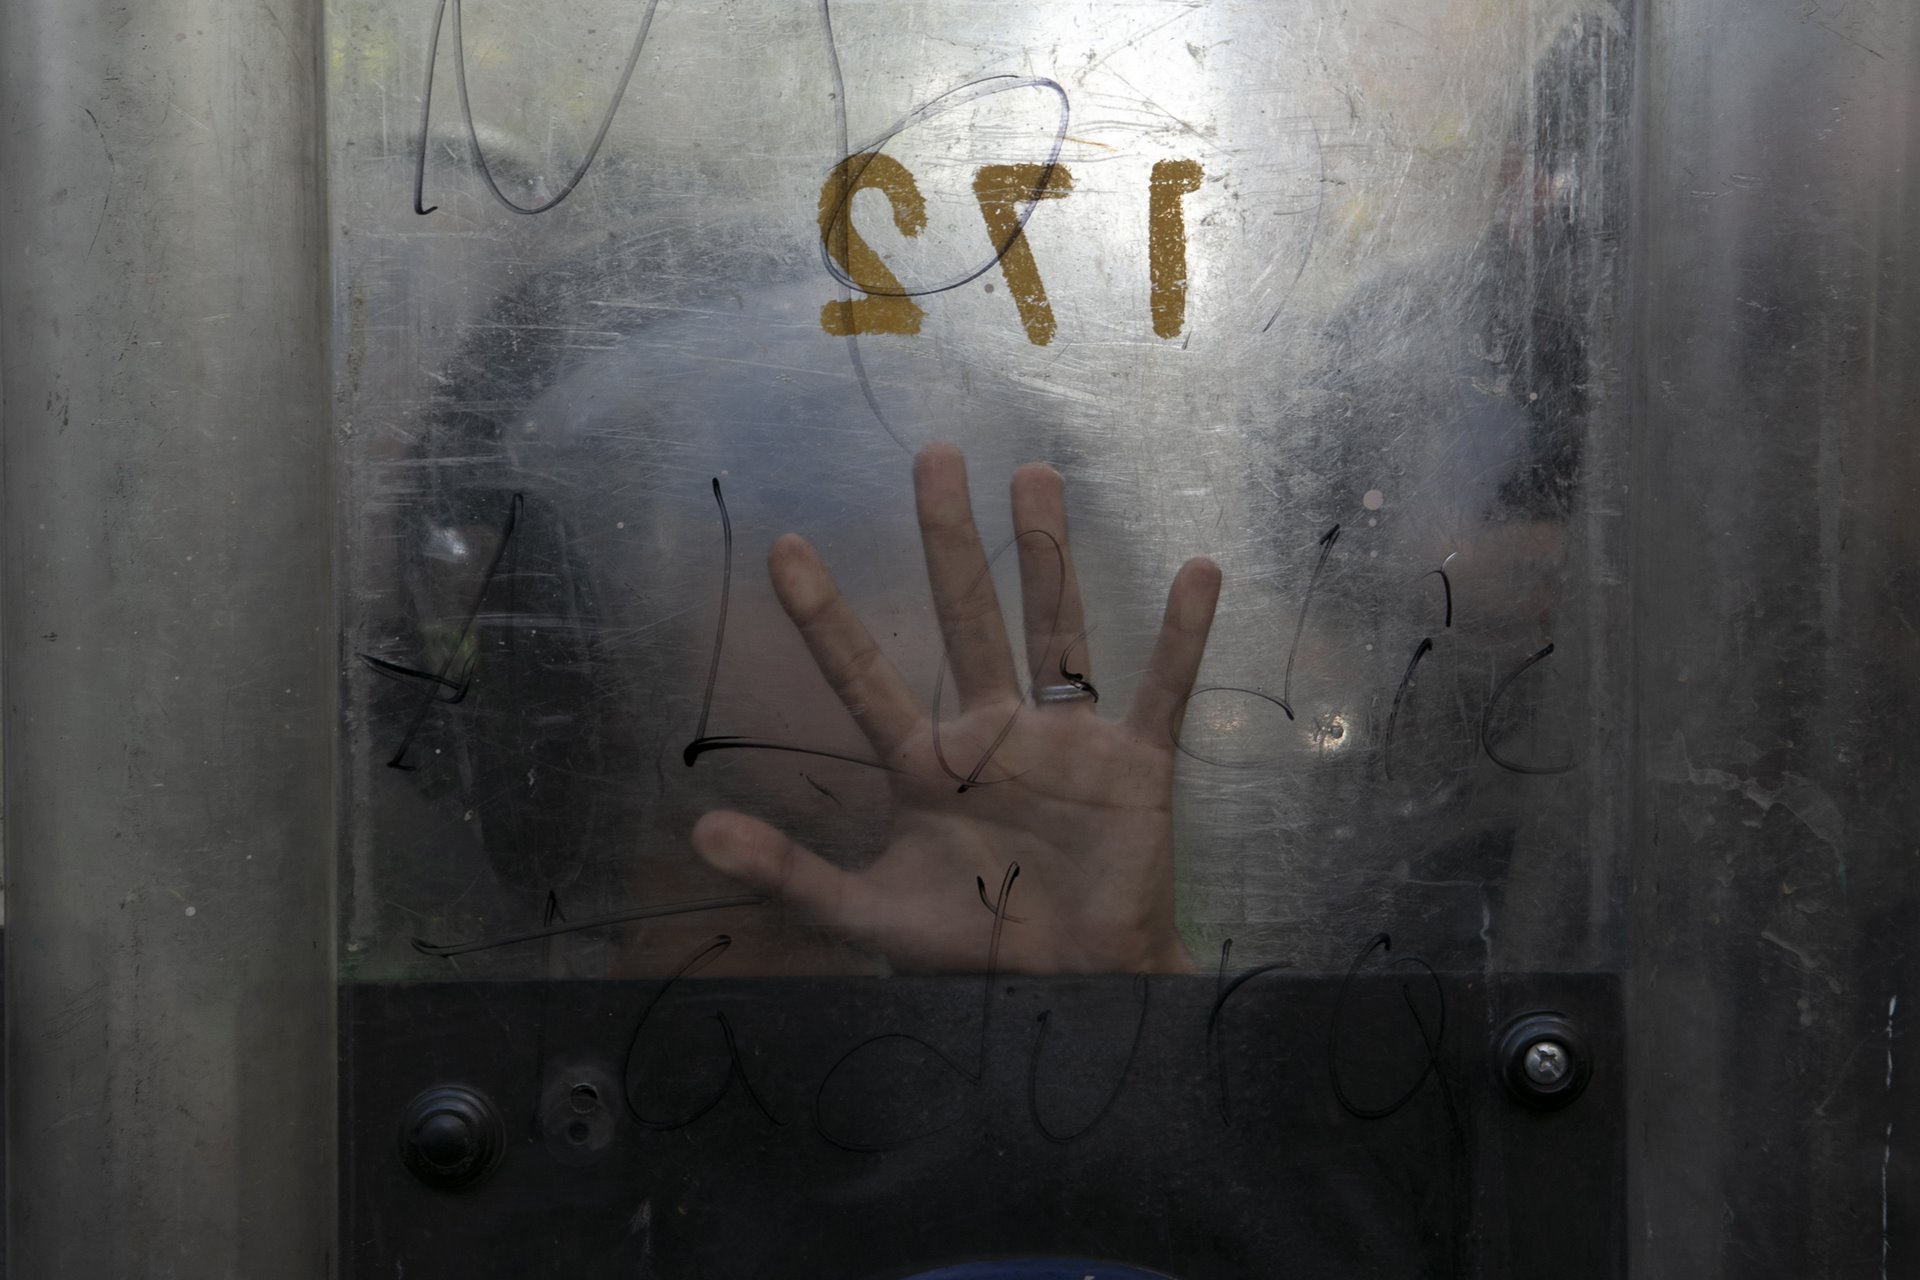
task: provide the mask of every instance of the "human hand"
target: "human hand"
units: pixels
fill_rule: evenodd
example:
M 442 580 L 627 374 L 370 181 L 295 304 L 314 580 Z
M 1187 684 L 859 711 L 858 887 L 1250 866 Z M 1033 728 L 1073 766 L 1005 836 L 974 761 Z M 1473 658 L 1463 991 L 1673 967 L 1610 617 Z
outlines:
M 1185 971 L 1193 965 L 1174 925 L 1171 801 L 1175 741 L 1219 598 L 1220 570 L 1206 557 L 1187 561 L 1174 578 L 1154 654 L 1123 720 L 1101 720 L 1092 698 L 1029 706 L 1019 682 L 984 552 L 972 516 L 963 454 L 952 445 L 934 444 L 921 451 L 914 466 L 916 501 L 930 583 L 960 712 L 944 722 L 918 703 L 845 600 L 814 548 L 795 534 L 778 538 L 768 555 L 772 586 L 822 672 L 889 769 L 895 812 L 888 847 L 874 863 L 855 873 L 836 867 L 761 820 L 728 811 L 707 812 L 692 830 L 695 850 L 715 868 L 752 886 L 778 894 L 906 968 L 964 969 L 984 966 L 997 917 L 992 904 L 1011 863 L 1020 869 L 1004 913 L 996 964 L 1005 971 Z M 1042 463 L 1016 470 L 1011 486 L 1029 664 L 1037 686 L 1090 682 L 1082 607 L 1067 539 L 1061 477 Z

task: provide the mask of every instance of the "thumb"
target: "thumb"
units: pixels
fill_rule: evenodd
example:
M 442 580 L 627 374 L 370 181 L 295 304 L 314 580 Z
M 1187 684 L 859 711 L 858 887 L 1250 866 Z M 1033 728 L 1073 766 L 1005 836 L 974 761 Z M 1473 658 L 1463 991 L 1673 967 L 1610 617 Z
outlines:
M 699 856 L 717 870 L 756 889 L 770 892 L 795 904 L 829 926 L 858 934 L 872 926 L 866 910 L 867 887 L 859 877 L 835 867 L 768 824 L 736 812 L 715 810 L 704 815 L 692 829 L 692 843 Z

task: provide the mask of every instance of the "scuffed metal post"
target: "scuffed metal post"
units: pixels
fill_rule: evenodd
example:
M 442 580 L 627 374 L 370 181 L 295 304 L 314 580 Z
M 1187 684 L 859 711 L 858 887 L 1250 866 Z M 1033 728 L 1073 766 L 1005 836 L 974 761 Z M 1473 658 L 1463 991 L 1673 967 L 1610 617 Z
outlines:
M 333 702 L 319 4 L 300 0 L 243 6 L 176 0 L 130 7 L 72 0 L 17 0 L 1 7 L 0 383 L 5 389 L 5 605 L 9 1274 L 27 1276 L 319 1277 L 333 1268 L 334 1174 L 330 748 Z

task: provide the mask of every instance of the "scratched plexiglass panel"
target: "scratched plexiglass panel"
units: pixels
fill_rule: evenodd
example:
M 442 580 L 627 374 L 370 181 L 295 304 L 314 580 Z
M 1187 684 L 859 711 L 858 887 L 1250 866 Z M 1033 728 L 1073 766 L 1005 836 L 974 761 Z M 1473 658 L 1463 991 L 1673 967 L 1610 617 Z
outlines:
M 1102 706 L 1123 707 L 1145 671 L 1169 578 L 1190 554 L 1220 562 L 1225 594 L 1182 735 L 1175 792 L 1177 921 L 1195 956 L 1336 970 L 1378 929 L 1454 968 L 1619 966 L 1624 418 L 1618 333 L 1629 14 L 1606 0 L 1143 3 L 518 3 L 410 6 L 339 0 L 329 11 L 329 100 L 341 485 L 343 964 L 350 977 L 669 973 L 706 937 L 727 933 L 733 973 L 884 971 L 885 958 L 779 902 L 581 929 L 591 919 L 741 892 L 693 854 L 688 830 L 714 806 L 760 815 L 842 866 L 864 866 L 886 837 L 890 793 L 858 729 L 819 675 L 767 583 L 762 551 L 787 530 L 809 537 L 910 687 L 930 700 L 943 669 L 908 483 L 911 453 L 937 439 L 963 447 L 988 549 L 1014 534 L 1004 494 L 1014 467 L 1041 458 L 1062 471 Z M 821 753 L 686 749 L 699 737 L 749 739 Z M 429 956 L 412 940 L 451 945 L 545 932 L 532 940 Z M 1014 555 L 994 568 L 1010 615 L 1019 609 Z M 992 925 L 967 877 L 952 908 Z

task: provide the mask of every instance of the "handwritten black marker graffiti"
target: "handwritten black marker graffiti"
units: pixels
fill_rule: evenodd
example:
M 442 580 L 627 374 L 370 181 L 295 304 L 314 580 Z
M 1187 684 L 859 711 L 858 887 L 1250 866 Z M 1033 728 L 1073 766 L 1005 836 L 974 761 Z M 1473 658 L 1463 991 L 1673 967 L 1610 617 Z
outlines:
M 1380 1106 L 1363 1106 L 1355 1102 L 1345 1088 L 1339 1071 L 1338 1050 L 1348 990 L 1360 970 L 1376 950 L 1391 951 L 1391 936 L 1383 932 L 1373 936 L 1354 958 L 1337 994 L 1329 1030 L 1328 1049 L 1328 1071 L 1330 1087 L 1343 1110 L 1357 1119 L 1384 1119 L 1403 1109 L 1438 1070 L 1440 1049 L 1446 1032 L 1446 1004 L 1444 991 L 1437 974 L 1425 960 L 1414 956 L 1400 957 L 1393 962 L 1395 966 L 1417 967 L 1424 971 L 1432 986 L 1438 1007 L 1437 1026 L 1430 1033 L 1407 987 L 1402 987 L 1402 997 L 1421 1035 L 1426 1051 L 1421 1072 L 1400 1094 Z
M 712 651 L 699 720 L 696 729 L 695 742 L 704 740 L 707 735 L 713 699 L 716 691 L 729 611 L 734 554 L 734 539 L 730 516 L 717 475 L 710 480 L 722 524 L 723 544 L 723 566 L 720 602 Z M 696 757 L 690 744 L 683 759 L 690 766 Z
M 1429 571 L 1425 576 L 1439 576 L 1443 588 L 1445 608 L 1444 625 L 1450 629 L 1453 611 L 1453 599 L 1450 578 L 1443 566 Z
M 1193 690 L 1182 701 L 1183 712 L 1182 721 L 1184 725 L 1184 707 L 1194 699 L 1209 693 L 1238 693 L 1259 698 L 1280 708 L 1290 721 L 1295 718 L 1291 708 L 1285 700 L 1256 689 L 1237 686 L 1214 685 Z M 1223 768 L 1255 768 L 1277 763 L 1277 757 L 1245 762 L 1225 761 L 1202 755 L 1188 747 L 1181 738 L 1176 738 L 1173 746 L 1182 753 L 1199 762 Z
M 1400 993 L 1425 1049 L 1421 1074 L 1400 1094 L 1380 1106 L 1363 1106 L 1353 1100 L 1339 1074 L 1338 1051 L 1348 987 L 1375 951 L 1391 951 L 1390 935 L 1374 934 L 1355 957 L 1337 993 L 1327 1041 L 1329 1086 L 1341 1108 L 1356 1119 L 1372 1121 L 1388 1118 L 1403 1109 L 1431 1080 L 1442 1102 L 1448 1134 L 1449 1159 L 1447 1171 L 1451 1205 L 1449 1249 L 1450 1273 L 1456 1277 L 1468 1274 L 1467 1243 L 1470 1233 L 1472 1212 L 1467 1131 L 1452 1089 L 1441 1067 L 1441 1053 L 1446 1030 L 1446 998 L 1439 976 L 1423 958 L 1408 955 L 1394 960 L 1393 967 L 1415 967 L 1423 971 L 1432 987 L 1437 1009 L 1436 1026 L 1429 1029 L 1408 987 L 1403 985 Z
M 1481 744 L 1489 759 L 1503 769 L 1523 775 L 1548 776 L 1570 772 L 1577 762 L 1551 766 L 1528 765 L 1510 760 L 1497 750 L 1492 741 L 1492 725 L 1495 712 L 1501 700 L 1515 682 L 1531 668 L 1552 654 L 1555 646 L 1549 643 L 1524 661 L 1520 666 L 1506 676 L 1496 687 L 1485 708 L 1481 728 Z
M 836 793 L 802 771 L 800 775 L 813 789 L 843 808 L 844 804 Z
M 734 555 L 734 540 L 730 517 L 718 477 L 713 477 L 711 485 L 722 523 L 723 541 L 723 561 L 720 605 L 708 675 L 695 736 L 683 750 L 683 763 L 691 768 L 701 755 L 714 751 L 748 749 L 804 754 L 876 768 L 892 773 L 898 771 L 882 762 L 835 752 L 789 745 L 762 739 L 730 735 L 710 736 L 707 732 L 717 685 L 727 626 Z
M 997 907 L 986 897 L 984 877 L 976 876 L 976 883 L 979 902 L 990 912 L 997 912 Z M 1004 917 L 1009 923 L 1023 924 L 1028 922 L 1026 918 L 1009 915 Z
M 1391 780 L 1391 752 L 1399 710 L 1412 682 L 1416 670 L 1421 660 L 1434 647 L 1431 638 L 1423 638 L 1415 649 L 1396 692 L 1388 720 L 1382 746 L 1382 766 L 1386 779 Z
M 849 1152 L 873 1154 L 903 1148 L 950 1130 L 960 1123 L 959 1117 L 883 1142 L 866 1142 L 834 1131 L 824 1119 L 824 1100 L 835 1077 L 860 1055 L 881 1044 L 907 1044 L 925 1051 L 946 1069 L 951 1079 L 977 1090 L 984 1083 L 998 960 L 1004 926 L 1009 920 L 1008 905 L 1020 871 L 1018 863 L 1009 863 L 993 906 L 994 921 L 983 980 L 978 1042 L 973 1065 L 970 1070 L 928 1040 L 908 1032 L 888 1032 L 870 1037 L 847 1051 L 827 1070 L 814 1094 L 814 1121 L 817 1134 L 829 1144 Z
M 428 684 L 410 724 L 393 755 L 386 763 L 389 768 L 412 772 L 414 767 L 405 763 L 405 757 L 435 703 L 443 701 L 434 690 L 446 685 L 454 663 L 460 656 L 514 536 L 524 505 L 524 495 L 517 492 L 512 495 L 496 546 L 473 596 L 473 601 L 451 646 L 445 662 Z
M 355 656 L 377 674 L 396 680 L 423 680 L 451 692 L 449 696 L 433 695 L 445 705 L 456 705 L 464 700 L 471 688 L 475 662 L 471 657 L 459 681 L 382 659 L 365 652 L 357 651 Z
M 930 717 L 933 753 L 942 771 L 958 783 L 957 794 L 979 787 L 1012 781 L 1014 776 L 983 780 L 982 775 L 989 762 L 1006 740 L 1026 706 L 1025 702 L 1016 705 L 994 738 L 969 771 L 963 775 L 951 767 L 943 748 L 940 729 L 944 684 L 950 663 L 951 635 L 943 634 L 942 655 L 932 699 Z M 1065 552 L 1059 541 L 1049 531 L 1036 529 L 1017 532 L 1000 545 L 990 557 L 965 594 L 969 596 L 984 586 L 989 590 L 992 568 L 1002 555 L 1025 537 L 1043 536 L 1051 545 L 1059 571 L 1052 615 L 1049 620 L 1047 634 L 1052 635 L 1063 607 L 1066 578 Z M 1078 685 L 1092 691 L 1091 685 L 1079 678 Z M 1034 685 L 1039 682 L 1035 672 Z
M 1148 1012 L 1150 983 L 1147 974 L 1137 974 L 1133 985 L 1139 1010 L 1128 1054 L 1113 1088 L 1095 1113 L 1084 1125 L 1070 1132 L 1056 1132 L 1048 1124 L 1040 1108 L 1038 1086 L 1042 1059 L 1048 1035 L 1052 1010 L 1047 1010 L 1038 1015 L 1038 1031 L 1029 1062 L 1028 1087 L 1029 1112 L 1034 1124 L 1044 1137 L 1057 1144 L 1066 1144 L 1085 1136 L 1105 1118 L 1124 1089 L 1137 1057 Z
M 728 1063 L 727 1072 L 716 1091 L 688 1114 L 679 1118 L 663 1119 L 645 1115 L 634 1097 L 633 1064 L 648 1022 L 669 991 L 684 978 L 716 960 L 730 948 L 732 941 L 728 935 L 717 935 L 695 951 L 657 991 L 644 1010 L 632 1034 L 623 1063 L 622 1094 L 630 1117 L 644 1128 L 661 1132 L 677 1130 L 693 1124 L 713 1110 L 731 1090 L 737 1080 L 754 1106 L 769 1123 L 779 1127 L 785 1123 L 776 1117 L 755 1088 L 744 1067 L 730 1020 L 723 1011 L 714 1015 L 723 1035 Z
M 1280 704 L 1290 720 L 1294 718 L 1290 705 L 1291 679 L 1298 647 L 1304 628 L 1313 594 L 1340 533 L 1340 525 L 1336 523 L 1323 534 L 1318 541 L 1321 549 L 1302 599 L 1286 665 Z
M 693 765 L 699 757 L 710 752 L 726 750 L 756 750 L 794 753 L 835 760 L 877 769 L 890 773 L 902 772 L 887 764 L 862 757 L 820 749 L 808 748 L 779 743 L 771 740 L 731 735 L 720 735 L 696 739 L 683 749 L 683 762 L 689 766 Z
M 499 187 L 487 160 L 470 105 L 464 49 L 461 0 L 452 0 L 456 85 L 472 155 L 492 195 L 512 213 L 535 216 L 549 211 L 568 198 L 589 171 L 607 137 L 644 47 L 659 0 L 647 0 L 633 45 L 595 135 L 578 167 L 558 192 L 542 204 L 527 207 L 515 203 Z M 439 39 L 449 0 L 439 0 L 428 45 L 414 194 L 414 213 L 423 216 L 434 212 L 439 206 L 424 207 L 424 188 L 433 88 Z
M 1220 1039 L 1227 1004 L 1234 994 L 1251 981 L 1267 973 L 1291 967 L 1290 962 L 1274 962 L 1255 967 L 1237 975 L 1229 985 L 1226 976 L 1233 939 L 1223 940 L 1216 980 L 1216 995 L 1210 1010 L 1205 1031 L 1205 1056 L 1217 1074 L 1217 1103 L 1223 1125 L 1231 1124 L 1227 1057 L 1220 1049 Z
M 1086 640 L 1090 632 L 1091 628 L 1084 630 L 1062 649 L 1058 665 L 1059 674 L 1062 680 L 1073 687 L 1089 694 L 1093 702 L 1097 704 L 1099 700 L 1098 689 L 1086 678 L 1084 673 L 1070 670 L 1067 665 L 1068 657 L 1073 648 Z
M 417 216 L 426 216 L 438 210 L 438 205 L 424 206 L 424 185 L 431 115 L 433 78 L 436 65 L 439 38 L 448 0 L 439 0 L 430 37 L 426 61 L 427 75 L 424 87 L 416 166 L 413 207 Z
M 546 927 L 457 943 L 433 943 L 417 937 L 411 940 L 414 949 L 422 954 L 439 957 L 449 957 L 582 931 L 677 915 L 736 907 L 764 905 L 768 899 L 755 895 L 733 895 L 645 907 L 554 925 L 552 919 L 557 910 L 557 900 L 550 900 Z

